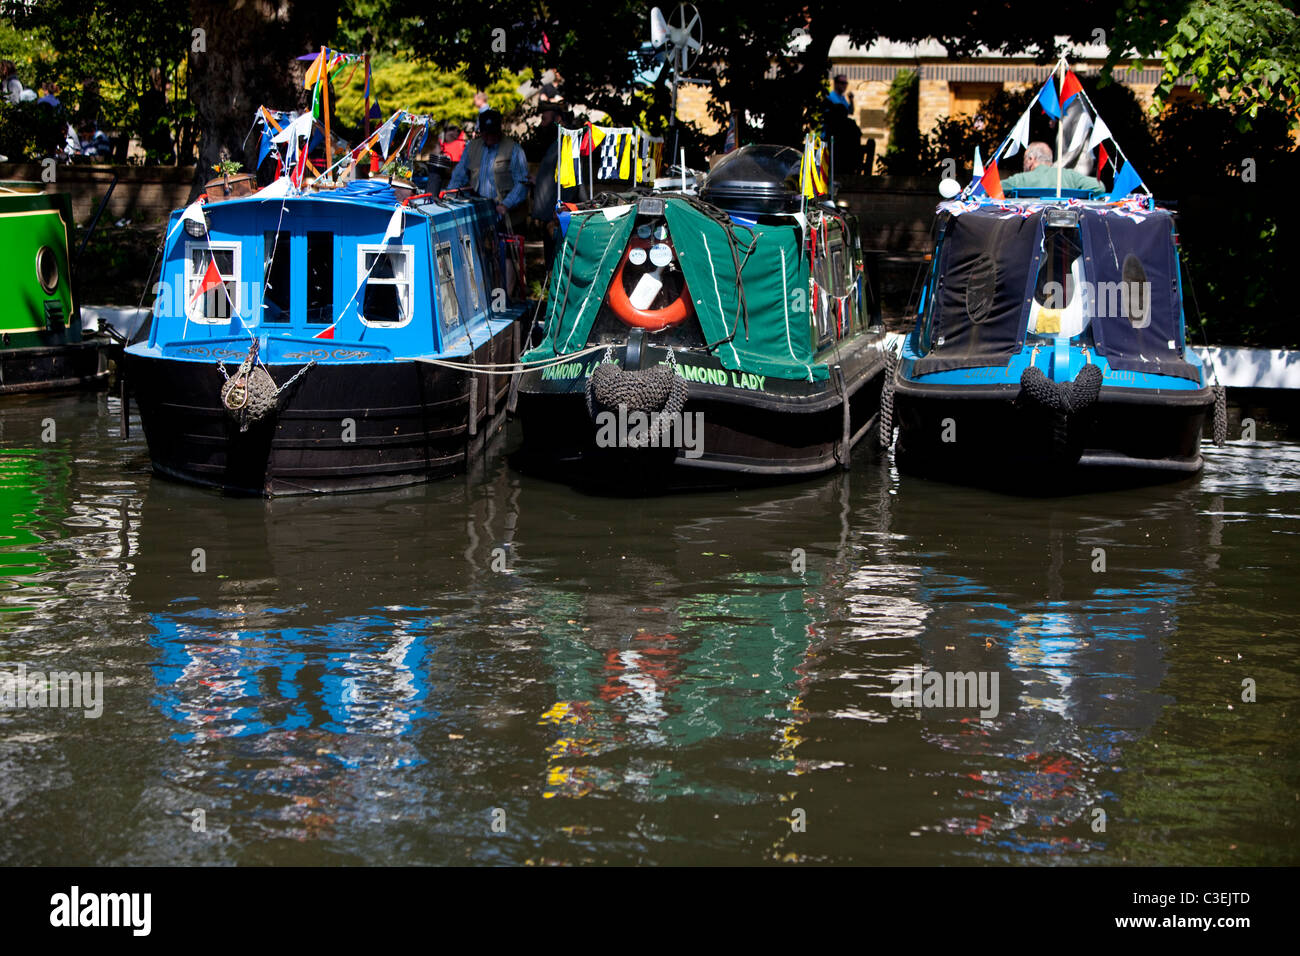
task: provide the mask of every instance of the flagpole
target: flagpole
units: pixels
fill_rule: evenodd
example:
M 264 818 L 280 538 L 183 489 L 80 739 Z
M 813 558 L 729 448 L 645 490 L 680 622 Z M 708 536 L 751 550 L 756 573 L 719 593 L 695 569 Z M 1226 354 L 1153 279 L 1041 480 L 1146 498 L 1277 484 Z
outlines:
M 1056 180 L 1056 198 L 1060 198 L 1061 194 L 1063 171 L 1063 134 L 1065 111 L 1063 104 L 1060 108 L 1061 114 L 1057 121 L 1057 141 L 1056 164 L 1057 175 Z M 1061 81 L 1058 85 L 1058 90 L 1063 86 L 1065 62 L 1065 57 L 1063 54 L 1057 63 L 1061 73 Z
M 322 67 L 321 74 L 318 80 L 322 87 L 322 93 L 325 147 L 325 164 L 327 172 L 333 166 L 330 124 L 329 81 L 328 83 L 329 67 L 326 48 L 322 46 Z M 310 145 L 310 135 L 308 141 L 308 150 Z

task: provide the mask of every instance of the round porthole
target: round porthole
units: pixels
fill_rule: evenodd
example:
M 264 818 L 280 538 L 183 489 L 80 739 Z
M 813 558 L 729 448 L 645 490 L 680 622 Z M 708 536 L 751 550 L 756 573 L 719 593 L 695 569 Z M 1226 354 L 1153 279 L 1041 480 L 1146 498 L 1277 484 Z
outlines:
M 38 251 L 36 257 L 36 268 L 38 280 L 46 293 L 54 293 L 59 285 L 60 273 L 58 262 L 54 252 L 49 246 L 42 246 Z

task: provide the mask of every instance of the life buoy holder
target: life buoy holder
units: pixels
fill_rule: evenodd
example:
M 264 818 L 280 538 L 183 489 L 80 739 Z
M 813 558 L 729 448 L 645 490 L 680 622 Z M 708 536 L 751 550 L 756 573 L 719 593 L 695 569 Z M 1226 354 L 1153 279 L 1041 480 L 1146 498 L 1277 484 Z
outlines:
M 688 299 L 685 284 L 678 298 L 668 305 L 656 310 L 638 309 L 632 304 L 623 284 L 623 274 L 630 252 L 635 248 L 648 248 L 650 243 L 634 239 L 625 250 L 609 286 L 608 301 L 611 308 L 625 324 L 651 331 L 657 331 L 680 323 L 686 319 L 692 310 Z

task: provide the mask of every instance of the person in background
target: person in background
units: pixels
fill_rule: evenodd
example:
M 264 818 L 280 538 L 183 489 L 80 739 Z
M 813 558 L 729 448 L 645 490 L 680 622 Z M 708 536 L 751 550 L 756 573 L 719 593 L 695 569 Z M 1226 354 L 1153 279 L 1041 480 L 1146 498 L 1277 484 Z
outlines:
M 476 112 L 480 114 L 490 109 L 490 105 L 486 93 L 480 90 L 474 94 L 473 101 Z
M 0 97 L 10 104 L 16 104 L 21 101 L 24 87 L 17 75 L 16 67 L 12 60 L 0 60 Z
M 37 102 L 45 105 L 57 111 L 61 105 L 58 95 L 59 88 L 57 82 L 51 81 L 43 85 L 42 95 L 38 97 Z
M 851 116 L 854 108 L 854 94 L 848 91 L 848 82 L 846 74 L 837 74 L 833 80 L 833 88 L 827 98 L 831 105 L 841 108 L 846 116 Z
M 464 132 L 456 122 L 450 121 L 445 124 L 441 136 L 441 146 L 443 154 L 453 163 L 458 163 L 462 157 L 467 142 L 467 138 Z
M 557 98 L 541 102 L 539 109 L 541 122 L 538 131 L 540 141 L 547 144 L 540 161 L 533 190 L 532 217 L 539 225 L 542 234 L 545 268 L 549 274 L 553 263 L 558 223 L 557 216 L 557 194 L 556 171 L 559 147 L 558 128 L 563 118 L 563 105 Z
M 481 113 L 479 119 L 479 136 L 469 142 L 453 173 L 449 186 L 451 190 L 467 188 L 494 202 L 498 216 L 507 232 L 511 232 L 511 213 L 527 199 L 528 177 L 527 162 L 523 151 L 513 139 L 502 135 L 502 118 L 499 112 L 490 109 Z
M 1023 172 L 1001 179 L 1002 188 L 1055 188 L 1057 184 L 1057 170 L 1053 162 L 1053 152 L 1049 144 L 1040 141 L 1029 143 L 1025 149 Z M 1104 185 L 1098 180 L 1071 168 L 1060 169 L 1061 188 L 1089 190 L 1094 196 L 1105 191 Z
M 862 161 L 861 130 L 853 119 L 854 103 L 854 94 L 848 91 L 847 75 L 837 74 L 834 78 L 832 91 L 827 95 L 825 135 L 830 142 L 833 150 L 835 176 L 857 174 Z

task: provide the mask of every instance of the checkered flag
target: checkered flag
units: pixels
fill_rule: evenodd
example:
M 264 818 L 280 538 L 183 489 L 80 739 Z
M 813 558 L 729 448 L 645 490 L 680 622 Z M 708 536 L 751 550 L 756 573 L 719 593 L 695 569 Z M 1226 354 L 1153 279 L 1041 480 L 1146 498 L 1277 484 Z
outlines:
M 619 146 L 622 138 L 616 134 L 611 133 L 606 135 L 599 151 L 599 164 L 597 172 L 597 179 L 617 179 L 619 174 Z

